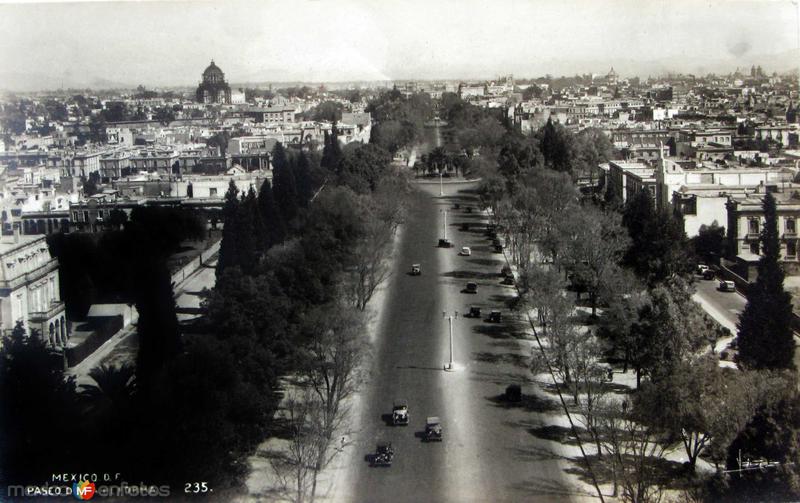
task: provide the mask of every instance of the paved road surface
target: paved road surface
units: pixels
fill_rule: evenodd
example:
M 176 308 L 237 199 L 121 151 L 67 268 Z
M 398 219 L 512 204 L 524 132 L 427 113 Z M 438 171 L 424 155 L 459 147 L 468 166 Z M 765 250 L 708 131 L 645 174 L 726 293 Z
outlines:
M 695 300 L 698 300 L 704 308 L 717 318 L 722 318 L 723 324 L 735 332 L 735 326 L 738 321 L 739 313 L 744 309 L 746 302 L 745 298 L 741 295 L 735 292 L 720 292 L 717 287 L 719 282 L 716 280 L 704 280 L 697 275 Z
M 339 499 L 356 502 L 521 501 L 568 501 L 584 498 L 585 487 L 575 483 L 562 469 L 573 464 L 556 454 L 559 444 L 536 437 L 529 431 L 547 422 L 546 415 L 559 412 L 537 402 L 511 408 L 500 397 L 508 383 L 519 383 L 530 389 L 527 361 L 531 344 L 516 328 L 461 317 L 471 304 L 481 305 L 484 315 L 491 308 L 501 307 L 508 314 L 505 304 L 512 296 L 514 288 L 500 285 L 501 254 L 493 254 L 483 232 L 483 215 L 463 211 L 467 195 L 459 194 L 462 210 L 453 210 L 454 196 L 440 198 L 420 193 L 414 202 L 398 250 L 397 263 L 401 269 L 392 277 L 377 337 L 370 380 L 365 389 L 360 423 L 363 430 L 356 436 L 350 478 L 352 484 Z M 379 439 L 391 441 L 396 450 L 395 463 L 391 468 L 371 468 L 365 459 Z M 441 370 L 449 354 L 447 324 L 442 311 L 460 312 L 455 324 L 456 360 L 463 368 L 455 373 Z M 423 443 L 420 437 L 428 414 L 442 417 L 445 437 L 443 443 Z M 397 428 L 389 424 L 393 398 L 403 398 L 409 402 L 411 425 Z M 443 217 L 439 210 L 449 209 L 448 236 L 456 246 L 450 249 L 435 248 L 441 236 Z M 460 293 L 467 281 L 478 282 L 478 295 Z M 414 278 L 406 273 L 412 263 L 421 263 L 422 275 Z M 460 246 L 472 246 L 472 257 L 457 256 Z M 458 229 L 463 221 L 482 227 L 465 232 Z M 439 185 L 425 189 L 438 195 Z M 457 189 L 470 188 L 460 184 Z

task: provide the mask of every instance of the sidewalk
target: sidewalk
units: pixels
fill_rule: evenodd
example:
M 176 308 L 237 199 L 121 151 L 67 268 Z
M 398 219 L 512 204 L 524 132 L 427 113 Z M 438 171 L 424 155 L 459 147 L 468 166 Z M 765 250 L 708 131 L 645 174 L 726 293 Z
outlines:
M 362 390 L 344 402 L 343 406 L 350 411 L 349 421 L 350 429 L 344 433 L 342 445 L 334 447 L 337 452 L 330 464 L 318 475 L 317 490 L 314 500 L 330 502 L 348 501 L 348 488 L 352 487 L 350 467 L 357 463 L 352 459 L 356 454 L 349 440 L 361 430 L 361 413 Z M 267 455 L 286 448 L 288 441 L 271 436 L 259 445 L 255 453 L 246 459 L 250 467 L 250 472 L 245 482 L 247 493 L 234 500 L 243 503 L 256 502 L 287 501 L 286 495 L 279 490 L 281 484 L 269 460 Z M 381 322 L 382 307 L 385 303 L 389 280 L 383 283 L 376 291 L 367 307 L 366 314 L 367 325 L 366 330 L 370 344 L 374 346 L 377 341 L 377 332 Z M 393 264 L 405 228 L 401 225 L 395 238 L 389 259 L 391 271 L 398 270 Z M 291 393 L 292 386 L 287 379 L 282 379 L 285 391 L 284 402 Z M 276 413 L 276 417 L 280 417 L 284 410 L 280 407 Z

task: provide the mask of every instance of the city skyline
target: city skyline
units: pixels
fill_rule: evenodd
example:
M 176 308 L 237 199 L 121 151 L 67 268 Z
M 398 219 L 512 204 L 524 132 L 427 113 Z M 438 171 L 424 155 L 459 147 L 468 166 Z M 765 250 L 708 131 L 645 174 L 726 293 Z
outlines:
M 484 79 L 510 73 L 521 78 L 607 72 L 612 65 L 621 76 L 659 75 L 670 71 L 700 74 L 726 72 L 761 64 L 767 72 L 791 70 L 798 60 L 798 6 L 789 1 L 745 1 L 700 3 L 692 0 L 639 4 L 624 0 L 597 2 L 575 0 L 568 2 L 440 2 L 427 6 L 417 0 L 398 5 L 351 0 L 331 2 L 308 0 L 300 3 L 235 1 L 223 4 L 193 1 L 0 4 L 0 88 L 23 91 L 77 87 L 190 86 L 197 84 L 202 69 L 214 58 L 232 84 L 267 82 L 327 82 L 460 79 Z

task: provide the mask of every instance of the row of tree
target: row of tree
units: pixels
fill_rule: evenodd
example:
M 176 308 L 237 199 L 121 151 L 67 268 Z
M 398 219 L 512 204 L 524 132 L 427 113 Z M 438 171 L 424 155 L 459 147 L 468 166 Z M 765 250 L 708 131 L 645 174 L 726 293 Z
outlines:
M 699 457 L 704 457 L 720 468 L 735 467 L 740 448 L 744 457 L 762 457 L 782 463 L 780 470 L 734 480 L 733 488 L 727 488 L 725 477 L 715 477 L 712 482 L 692 480 L 688 485 L 712 499 L 741 491 L 737 481 L 757 482 L 755 491 L 788 492 L 797 489 L 796 442 L 779 443 L 779 439 L 790 439 L 800 425 L 790 420 L 797 409 L 796 375 L 792 371 L 793 344 L 790 326 L 791 308 L 777 261 L 777 235 L 772 197 L 765 197 L 766 225 L 762 239 L 765 248 L 758 281 L 751 289 L 739 332 L 740 364 L 744 371 L 720 368 L 713 344 L 726 332 L 708 317 L 692 299 L 691 257 L 680 214 L 658 209 L 650 193 L 644 190 L 622 207 L 613 200 L 583 199 L 571 181 L 578 156 L 562 157 L 564 144 L 576 145 L 575 139 L 560 141 L 556 125 L 549 124 L 533 138 L 508 140 L 499 155 L 497 170 L 482 181 L 481 198 L 506 234 L 509 253 L 520 273 L 519 284 L 526 305 L 536 311 L 539 334 L 545 342 L 543 358 L 534 358 L 534 372 L 550 369 L 572 399 L 573 406 L 596 448 L 592 463 L 605 468 L 625 501 L 656 501 L 667 483 L 660 470 L 665 454 L 682 445 L 692 472 Z M 637 390 L 624 402 L 611 393 L 605 377 L 610 363 L 636 370 Z M 579 300 L 586 294 L 592 314 L 586 319 L 577 315 L 574 303 L 564 293 L 573 289 Z

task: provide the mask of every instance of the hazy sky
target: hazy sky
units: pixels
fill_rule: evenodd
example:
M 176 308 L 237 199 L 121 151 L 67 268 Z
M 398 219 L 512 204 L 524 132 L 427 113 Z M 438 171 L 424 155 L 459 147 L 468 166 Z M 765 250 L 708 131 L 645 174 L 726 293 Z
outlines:
M 798 49 L 798 1 L 680 0 L 400 0 L 265 0 L 261 1 L 204 1 L 49 3 L 0 4 L 0 78 L 36 78 L 80 82 L 98 78 L 121 83 L 153 85 L 194 85 L 212 57 L 232 83 L 260 81 L 326 81 L 425 78 L 478 78 L 510 73 L 519 76 L 555 75 L 606 71 L 612 63 L 622 75 L 653 72 L 657 61 L 691 70 L 713 69 L 716 62 L 744 61 L 765 56 L 766 65 L 791 67 L 790 51 Z

